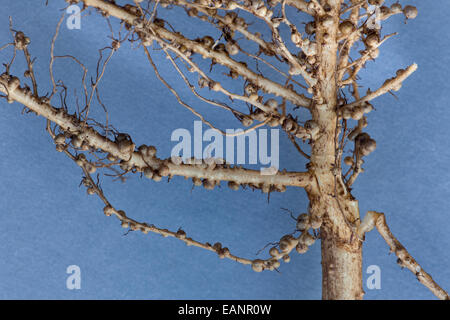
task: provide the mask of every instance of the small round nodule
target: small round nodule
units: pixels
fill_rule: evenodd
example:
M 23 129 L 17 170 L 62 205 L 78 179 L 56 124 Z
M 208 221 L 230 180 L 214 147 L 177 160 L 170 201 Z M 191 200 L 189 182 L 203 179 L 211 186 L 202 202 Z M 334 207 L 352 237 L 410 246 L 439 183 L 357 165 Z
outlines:
M 176 155 L 172 156 L 171 157 L 170 159 L 173 164 L 177 165 L 181 165 L 183 161 L 181 157 L 179 156 L 174 156 Z
M 280 266 L 280 262 L 277 260 L 273 259 L 269 261 L 270 263 L 270 267 L 275 268 L 279 268 Z
M 267 125 L 270 127 L 275 127 L 279 125 L 280 124 L 279 119 L 275 118 L 274 118 L 268 122 Z
M 323 220 L 322 222 L 322 218 L 315 216 L 314 215 L 311 219 L 311 228 L 315 229 L 319 229 L 321 227 Z
M 203 182 L 203 187 L 207 190 L 213 190 L 215 186 L 215 185 L 214 181 L 208 180 L 209 179 L 204 179 Z
M 379 57 L 380 52 L 378 48 L 374 48 L 369 51 L 369 55 L 371 59 L 375 59 Z
M 151 158 L 155 157 L 157 152 L 156 147 L 152 146 L 148 146 L 147 149 L 147 155 Z
M 203 37 L 202 41 L 205 46 L 210 47 L 214 44 L 214 39 L 210 36 L 207 36 Z
M 181 239 L 185 239 L 186 238 L 186 234 L 184 230 L 179 229 L 176 233 L 176 237 Z
M 244 127 L 248 127 L 252 125 L 253 123 L 253 119 L 249 116 L 244 116 L 241 121 L 241 122 Z
M 371 5 L 378 6 L 382 6 L 384 4 L 384 0 L 368 0 L 368 3 Z
M 235 55 L 239 53 L 239 48 L 237 44 L 233 42 L 227 42 L 225 46 L 226 50 L 227 51 L 229 55 Z
M 346 120 L 350 120 L 348 119 L 352 118 L 352 110 L 348 108 L 345 108 L 342 112 L 342 117 Z
M 162 165 L 158 170 L 159 176 L 160 174 L 163 178 L 164 177 L 168 176 L 170 172 L 170 168 L 166 165 Z
M 97 168 L 93 165 L 88 163 L 86 166 L 86 168 L 89 174 L 94 174 L 96 172 Z
M 187 13 L 190 17 L 194 17 L 198 15 L 198 10 L 195 8 L 191 8 L 193 9 L 189 9 L 187 12 Z
M 291 33 L 291 41 L 295 44 L 300 43 L 302 40 L 301 35 L 297 32 L 295 31 Z
M 266 101 L 266 106 L 272 111 L 276 111 L 278 107 L 278 102 L 274 99 L 270 99 Z
M 117 161 L 117 157 L 116 157 L 113 155 L 108 153 L 107 158 L 108 161 L 115 162 Z
M 364 115 L 364 109 L 362 107 L 358 106 L 352 110 L 351 116 L 353 120 L 360 120 Z
M 314 244 L 315 240 L 315 239 L 312 235 L 307 232 L 303 234 L 302 234 L 300 242 L 306 245 L 306 246 L 310 246 Z
M 74 148 L 80 148 L 82 144 L 83 140 L 78 137 L 79 136 L 74 136 L 71 141 L 72 144 Z
M 305 32 L 309 35 L 313 35 L 311 34 L 315 33 L 316 28 L 315 23 L 313 20 L 312 22 L 308 22 L 305 26 Z
M 196 186 L 201 186 L 202 184 L 202 180 L 200 178 L 194 177 L 193 176 L 192 181 L 195 187 Z
M 262 192 L 265 193 L 269 193 L 271 189 L 271 186 L 268 184 L 263 184 L 261 187 Z
M 154 173 L 153 178 L 152 177 L 153 181 L 158 182 L 160 182 L 162 179 L 162 175 L 161 177 L 158 173 Z
M 309 223 L 309 215 L 307 213 L 303 213 L 301 214 L 297 217 L 297 221 L 301 221 L 305 223 Z
M 376 147 L 376 141 L 372 139 L 370 139 L 361 144 L 361 153 L 363 156 L 367 156 L 368 155 L 374 151 L 375 151 Z
M 274 186 L 276 191 L 281 192 L 285 192 L 286 190 L 286 186 L 282 185 L 276 185 Z
M 273 247 L 269 250 L 269 254 L 273 257 L 276 257 L 280 255 L 280 254 L 279 250 L 275 247 Z

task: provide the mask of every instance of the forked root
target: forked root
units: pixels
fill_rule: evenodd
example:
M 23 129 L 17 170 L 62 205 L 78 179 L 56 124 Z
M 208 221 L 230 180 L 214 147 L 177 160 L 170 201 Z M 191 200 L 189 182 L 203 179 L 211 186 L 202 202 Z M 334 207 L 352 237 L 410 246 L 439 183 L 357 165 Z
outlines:
M 415 274 L 419 282 L 429 289 L 435 296 L 442 300 L 450 300 L 448 293 L 437 284 L 432 278 L 417 262 L 409 253 L 406 249 L 395 237 L 390 230 L 387 224 L 384 213 L 381 213 L 373 211 L 368 211 L 361 224 L 358 230 L 358 235 L 362 238 L 366 232 L 370 231 L 375 227 L 389 246 L 392 252 L 394 252 L 398 258 L 398 263 L 403 267 L 405 267 Z

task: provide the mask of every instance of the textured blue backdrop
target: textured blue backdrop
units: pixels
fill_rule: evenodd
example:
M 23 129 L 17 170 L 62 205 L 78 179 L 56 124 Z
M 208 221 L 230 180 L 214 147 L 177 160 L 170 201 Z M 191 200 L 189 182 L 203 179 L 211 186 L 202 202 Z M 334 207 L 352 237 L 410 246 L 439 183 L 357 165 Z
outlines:
M 255 273 L 249 268 L 197 248 L 186 247 L 181 241 L 131 232 L 126 236 L 116 219 L 104 217 L 100 200 L 87 196 L 84 188 L 78 188 L 82 172 L 68 158 L 57 152 L 45 129 L 45 120 L 32 115 L 21 115 L 22 108 L 17 104 L 8 105 L 4 100 L 0 104 L 0 287 L 0 298 L 52 298 L 75 299 L 83 298 L 218 299 L 319 299 L 321 295 L 320 245 L 316 243 L 306 255 L 293 254 L 291 263 L 282 265 L 279 272 Z M 405 2 L 419 7 L 419 18 L 406 24 L 400 15 L 383 24 L 385 34 L 398 30 L 399 36 L 384 43 L 379 60 L 369 63 L 361 74 L 363 86 L 376 88 L 399 68 L 417 62 L 420 68 L 404 85 L 397 99 L 388 94 L 373 102 L 377 110 L 370 114 L 368 131 L 377 141 L 378 149 L 366 160 L 365 171 L 356 182 L 354 193 L 360 202 L 361 212 L 376 210 L 385 212 L 392 230 L 424 268 L 445 288 L 450 289 L 449 227 L 450 187 L 450 139 L 448 128 L 450 117 L 449 51 L 450 3 L 445 0 Z M 220 241 L 239 255 L 253 257 L 258 249 L 293 230 L 292 220 L 279 207 L 289 208 L 298 213 L 306 210 L 307 201 L 304 191 L 290 188 L 285 194 L 272 194 L 269 204 L 265 195 L 250 191 L 233 192 L 224 186 L 213 191 L 193 190 L 190 182 L 181 178 L 157 183 L 133 176 L 125 185 L 105 177 L 103 186 L 113 204 L 133 217 L 172 229 L 182 226 L 188 234 L 202 241 Z M 192 129 L 194 117 L 177 102 L 156 78 L 152 69 L 146 64 L 143 52 L 125 43 L 111 62 L 101 86 L 103 100 L 108 108 L 111 123 L 121 131 L 129 133 L 137 143 L 156 144 L 161 157 L 169 156 L 171 147 L 170 134 L 176 128 Z M 10 41 L 8 16 L 12 16 L 15 29 L 23 30 L 31 39 L 31 52 L 37 59 L 35 67 L 42 93 L 50 89 L 48 71 L 50 41 L 65 1 L 53 1 L 46 7 L 43 1 L 3 0 L 0 15 L 0 39 L 2 44 Z M 364 249 L 364 272 L 369 265 L 379 265 L 382 273 L 382 290 L 366 290 L 366 299 L 433 299 L 432 294 L 418 283 L 410 272 L 399 268 L 385 243 L 376 232 L 368 234 Z M 69 30 L 63 25 L 55 54 L 73 54 L 94 71 L 99 48 L 109 44 L 107 23 L 96 13 L 83 17 L 81 30 Z M 197 103 L 184 86 L 179 90 L 214 123 L 220 123 L 221 128 L 235 128 L 239 123 L 228 114 Z M 281 168 L 303 171 L 305 165 L 285 136 L 281 135 Z M 55 66 L 56 76 L 70 85 L 79 85 L 81 71 L 71 62 L 58 61 Z M 73 264 L 80 266 L 82 274 L 81 290 L 66 290 L 66 267 Z M 174 9 L 166 14 L 180 17 L 175 26 L 190 35 L 203 26 Z M 159 56 L 162 72 L 172 83 L 181 84 L 169 65 Z M 11 72 L 23 74 L 23 63 L 21 58 Z M 12 52 L 4 49 L 0 54 L 0 61 L 5 62 Z

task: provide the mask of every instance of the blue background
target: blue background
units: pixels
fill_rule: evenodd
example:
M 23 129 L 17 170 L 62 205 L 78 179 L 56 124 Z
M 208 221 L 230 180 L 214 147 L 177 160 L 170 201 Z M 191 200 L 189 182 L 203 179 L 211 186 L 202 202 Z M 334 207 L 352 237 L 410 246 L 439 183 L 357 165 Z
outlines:
M 125 236 L 118 220 L 103 216 L 101 202 L 78 187 L 81 177 L 81 170 L 64 155 L 57 152 L 45 129 L 45 119 L 21 113 L 22 107 L 16 103 L 9 105 L 3 100 L 0 104 L 0 298 L 67 299 L 143 299 L 321 299 L 320 243 L 316 243 L 305 255 L 293 254 L 290 264 L 282 264 L 279 272 L 255 273 L 249 268 L 194 247 L 188 247 L 178 240 L 132 232 Z M 403 2 L 419 7 L 419 18 L 406 24 L 399 14 L 383 24 L 383 34 L 399 31 L 399 35 L 383 44 L 380 57 L 361 72 L 362 85 L 375 89 L 399 69 L 417 61 L 419 69 L 404 85 L 397 99 L 388 94 L 374 101 L 376 111 L 370 114 L 368 131 L 377 141 L 377 150 L 365 161 L 365 173 L 358 178 L 353 194 L 359 199 L 362 216 L 368 209 L 385 212 L 392 231 L 443 288 L 450 289 L 449 250 L 450 139 L 448 127 L 450 116 L 449 48 L 450 4 L 445 0 Z M 294 223 L 281 207 L 289 208 L 297 214 L 306 210 L 307 200 L 303 189 L 288 188 L 288 192 L 271 194 L 269 204 L 266 195 L 248 190 L 233 193 L 225 184 L 211 192 L 200 188 L 192 189 L 192 183 L 179 177 L 157 183 L 132 175 L 125 184 L 104 177 L 102 185 L 108 197 L 117 208 L 125 210 L 131 217 L 173 230 L 181 226 L 191 236 L 201 241 L 221 242 L 238 255 L 253 258 L 259 249 L 293 230 Z M 168 157 L 174 144 L 170 140 L 171 132 L 178 127 L 193 130 L 194 116 L 178 104 L 176 100 L 156 78 L 141 49 L 124 43 L 109 65 L 100 87 L 103 101 L 108 108 L 110 122 L 122 132 L 128 132 L 137 144 L 155 144 L 161 157 Z M 12 16 L 14 28 L 25 32 L 31 39 L 30 51 L 37 60 L 35 66 L 41 95 L 51 89 L 48 68 L 51 39 L 65 1 L 52 1 L 46 8 L 43 1 L 3 0 L 0 15 L 0 38 L 2 44 L 9 42 L 8 17 Z M 364 250 L 364 280 L 369 276 L 365 271 L 369 265 L 379 265 L 382 273 L 381 290 L 369 290 L 364 283 L 367 299 L 429 299 L 434 297 L 409 271 L 401 270 L 382 238 L 374 231 L 367 235 Z M 110 44 L 108 25 L 93 10 L 91 15 L 83 16 L 81 30 L 68 30 L 63 23 L 55 54 L 73 54 L 94 71 L 99 49 Z M 229 113 L 198 103 L 161 54 L 154 54 L 155 59 L 166 79 L 175 84 L 184 98 L 221 128 L 237 128 L 240 124 Z M 304 171 L 305 163 L 282 133 L 280 137 L 281 169 Z M 55 63 L 55 76 L 80 92 L 80 69 L 67 59 Z M 164 12 L 176 22 L 175 27 L 190 36 L 206 25 L 189 18 L 179 9 Z M 82 274 L 81 290 L 67 290 L 66 285 L 66 267 L 73 264 L 80 266 Z M 21 56 L 11 73 L 22 76 L 25 67 Z M 0 51 L 2 63 L 11 57 L 11 50 Z M 105 116 L 97 105 L 92 113 L 102 120 Z

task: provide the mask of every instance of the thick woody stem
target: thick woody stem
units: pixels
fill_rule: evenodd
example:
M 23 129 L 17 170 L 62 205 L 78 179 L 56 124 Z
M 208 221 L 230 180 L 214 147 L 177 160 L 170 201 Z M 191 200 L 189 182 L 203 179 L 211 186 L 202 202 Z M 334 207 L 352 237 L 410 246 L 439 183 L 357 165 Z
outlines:
M 56 108 L 47 103 L 42 102 L 39 98 L 32 96 L 19 86 L 19 79 L 5 74 L 0 77 L 0 91 L 6 94 L 10 102 L 16 101 L 38 114 L 41 115 L 59 126 L 66 132 L 75 134 L 92 148 L 101 150 L 112 155 L 117 158 L 127 162 L 131 167 L 135 167 L 142 170 L 147 167 L 158 168 L 165 164 L 168 168 L 168 175 L 172 176 L 175 175 L 193 178 L 205 178 L 216 181 L 233 181 L 239 184 L 292 186 L 303 187 L 307 186 L 310 182 L 310 177 L 309 173 L 299 172 L 278 172 L 277 174 L 267 175 L 261 174 L 261 171 L 238 168 L 217 167 L 213 169 L 187 164 L 177 164 L 156 158 L 151 158 L 145 157 L 138 151 L 134 151 L 134 143 L 130 148 L 123 150 L 117 142 L 113 141 L 102 135 L 92 128 L 81 123 L 77 117 L 69 115 L 63 108 Z
M 418 281 L 426 287 L 438 298 L 444 300 L 450 300 L 448 293 L 437 284 L 432 278 L 416 261 L 409 253 L 403 245 L 397 240 L 388 227 L 384 213 L 381 213 L 373 211 L 369 211 L 358 229 L 358 235 L 362 238 L 366 232 L 368 232 L 375 227 L 389 246 L 392 252 L 394 252 L 398 258 L 398 263 L 403 267 L 405 267 L 415 274 Z

